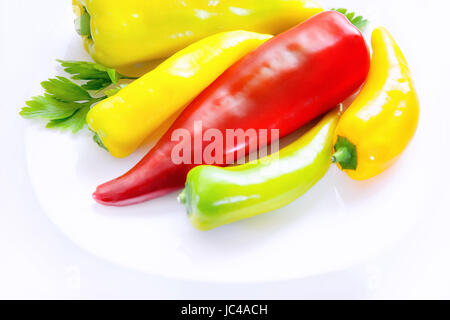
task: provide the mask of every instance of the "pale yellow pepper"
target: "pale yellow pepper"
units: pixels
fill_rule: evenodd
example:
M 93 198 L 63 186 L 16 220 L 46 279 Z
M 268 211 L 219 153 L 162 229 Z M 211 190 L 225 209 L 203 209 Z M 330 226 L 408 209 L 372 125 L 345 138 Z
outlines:
M 404 150 L 414 136 L 419 121 L 419 102 L 413 83 L 408 65 L 399 47 L 386 29 L 381 27 L 374 30 L 372 37 L 373 54 L 370 71 L 366 83 L 353 103 L 340 119 L 335 136 L 335 147 L 336 153 L 333 159 L 352 178 L 358 180 L 365 180 L 373 177 L 381 173 L 391 166 Z
M 233 31 L 213 35 L 189 46 L 168 59 L 154 70 L 125 87 L 115 95 L 102 101 L 93 107 L 87 115 L 87 121 L 91 129 L 97 133 L 104 144 L 114 157 L 125 157 L 132 153 L 143 141 L 172 116 L 181 110 L 234 63 L 272 37 L 271 35 L 261 34 L 244 31 Z
M 146 70 L 153 65 L 150 61 L 169 57 L 176 52 L 201 39 L 220 32 L 239 30 L 246 30 L 260 33 L 277 34 L 290 28 L 300 23 L 323 10 L 319 4 L 311 0 L 73 0 L 75 12 L 78 16 L 87 11 L 90 18 L 90 24 L 88 21 L 89 35 L 83 37 L 87 50 L 95 61 L 109 67 L 117 69 L 120 73 L 130 76 L 142 75 L 142 70 Z

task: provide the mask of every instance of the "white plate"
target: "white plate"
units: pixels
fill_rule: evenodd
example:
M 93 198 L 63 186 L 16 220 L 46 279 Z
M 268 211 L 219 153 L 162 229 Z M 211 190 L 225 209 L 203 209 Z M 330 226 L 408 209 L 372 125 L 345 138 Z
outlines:
M 52 221 L 77 244 L 96 255 L 118 264 L 157 275 L 194 280 L 222 282 L 254 282 L 298 278 L 340 269 L 359 263 L 373 256 L 402 238 L 428 209 L 435 192 L 431 187 L 439 184 L 439 174 L 448 153 L 435 138 L 442 128 L 434 116 L 435 110 L 431 109 L 434 89 L 427 82 L 429 70 L 420 67 L 421 57 L 415 51 L 414 35 L 405 32 L 397 18 L 383 12 L 383 7 L 395 5 L 388 1 L 366 2 L 342 0 L 338 1 L 320 1 L 328 8 L 333 5 L 351 8 L 389 27 L 400 43 L 413 69 L 422 106 L 421 122 L 416 137 L 401 159 L 387 172 L 369 182 L 354 182 L 333 166 L 325 178 L 304 196 L 283 209 L 205 233 L 193 229 L 185 216 L 184 208 L 177 203 L 175 194 L 136 206 L 123 208 L 102 207 L 93 201 L 91 195 L 97 185 L 121 174 L 133 166 L 146 151 L 141 151 L 126 159 L 114 159 L 92 142 L 89 131 L 75 136 L 42 128 L 39 124 L 29 124 L 25 141 L 29 171 L 34 188 L 42 206 Z M 67 58 L 84 60 L 87 56 L 80 51 L 79 41 L 69 27 L 58 33 L 73 40 L 67 45 Z M 433 164 L 423 171 L 422 167 L 430 162 L 430 153 L 423 150 L 434 150 Z M 412 17 L 401 17 L 412 24 Z

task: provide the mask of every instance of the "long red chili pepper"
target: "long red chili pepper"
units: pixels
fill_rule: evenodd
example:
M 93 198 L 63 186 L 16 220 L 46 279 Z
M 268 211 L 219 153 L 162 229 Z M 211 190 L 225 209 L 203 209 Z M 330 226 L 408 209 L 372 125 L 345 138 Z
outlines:
M 175 129 L 185 128 L 193 135 L 195 121 L 201 120 L 204 131 L 210 128 L 219 129 L 225 137 L 226 129 L 279 129 L 279 136 L 283 137 L 330 110 L 353 93 L 362 85 L 368 73 L 370 62 L 370 55 L 362 34 L 342 14 L 330 11 L 319 14 L 294 28 L 270 40 L 253 52 L 239 61 L 230 68 L 190 104 L 153 149 L 132 169 L 121 177 L 99 186 L 94 194 L 95 200 L 101 204 L 119 206 L 134 204 L 158 197 L 183 187 L 187 174 L 196 164 L 175 164 L 171 159 L 172 148 L 179 142 L 170 140 Z M 245 144 L 229 147 L 224 143 L 224 156 L 244 147 L 248 153 L 251 142 L 248 138 Z

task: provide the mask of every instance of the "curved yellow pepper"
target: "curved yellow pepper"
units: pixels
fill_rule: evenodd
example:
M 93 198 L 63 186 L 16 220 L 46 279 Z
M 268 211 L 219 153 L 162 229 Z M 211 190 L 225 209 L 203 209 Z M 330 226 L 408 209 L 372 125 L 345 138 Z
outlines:
M 367 81 L 362 90 L 353 103 L 340 119 L 335 136 L 335 147 L 336 153 L 333 159 L 352 178 L 358 180 L 365 180 L 373 177 L 381 173 L 391 166 L 404 150 L 414 135 L 418 124 L 419 114 L 419 102 L 412 81 L 409 68 L 402 52 L 388 31 L 383 28 L 376 28 L 372 35 L 373 56 Z
M 115 95 L 100 102 L 90 110 L 87 116 L 87 121 L 91 129 L 97 132 L 102 141 L 114 157 L 124 157 L 130 154 L 151 134 L 174 114 L 179 111 L 189 103 L 234 63 L 272 37 L 273 36 L 244 31 L 233 31 L 214 35 L 193 44 L 182 50 L 167 60 L 155 69 L 127 86 Z
M 294 26 L 323 10 L 315 1 L 309 0 L 73 0 L 75 13 L 80 16 L 86 9 L 90 17 L 90 36 L 84 36 L 86 49 L 97 62 L 109 67 L 114 68 L 123 74 L 130 76 L 139 75 L 139 68 L 148 69 L 147 62 L 156 59 L 167 58 L 176 52 L 197 41 L 210 35 L 225 31 L 246 30 L 260 33 L 277 34 Z M 137 63 L 145 63 L 133 71 L 129 71 L 130 66 Z

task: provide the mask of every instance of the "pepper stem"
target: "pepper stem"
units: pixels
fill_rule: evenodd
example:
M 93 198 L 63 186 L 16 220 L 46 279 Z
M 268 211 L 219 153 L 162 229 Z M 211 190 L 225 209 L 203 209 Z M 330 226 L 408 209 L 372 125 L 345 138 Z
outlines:
M 342 147 L 338 149 L 332 157 L 332 162 L 334 163 L 338 163 L 345 162 L 349 160 L 351 156 L 351 154 L 347 147 Z
M 335 153 L 331 159 L 333 163 L 339 163 L 342 169 L 347 170 L 356 170 L 358 163 L 358 157 L 357 152 L 356 145 L 344 137 L 338 136 L 334 149 L 335 149 Z
M 75 21 L 75 26 L 78 34 L 82 36 L 92 37 L 91 36 L 90 21 L 91 19 L 89 13 L 85 10 L 82 15 L 78 17 Z

